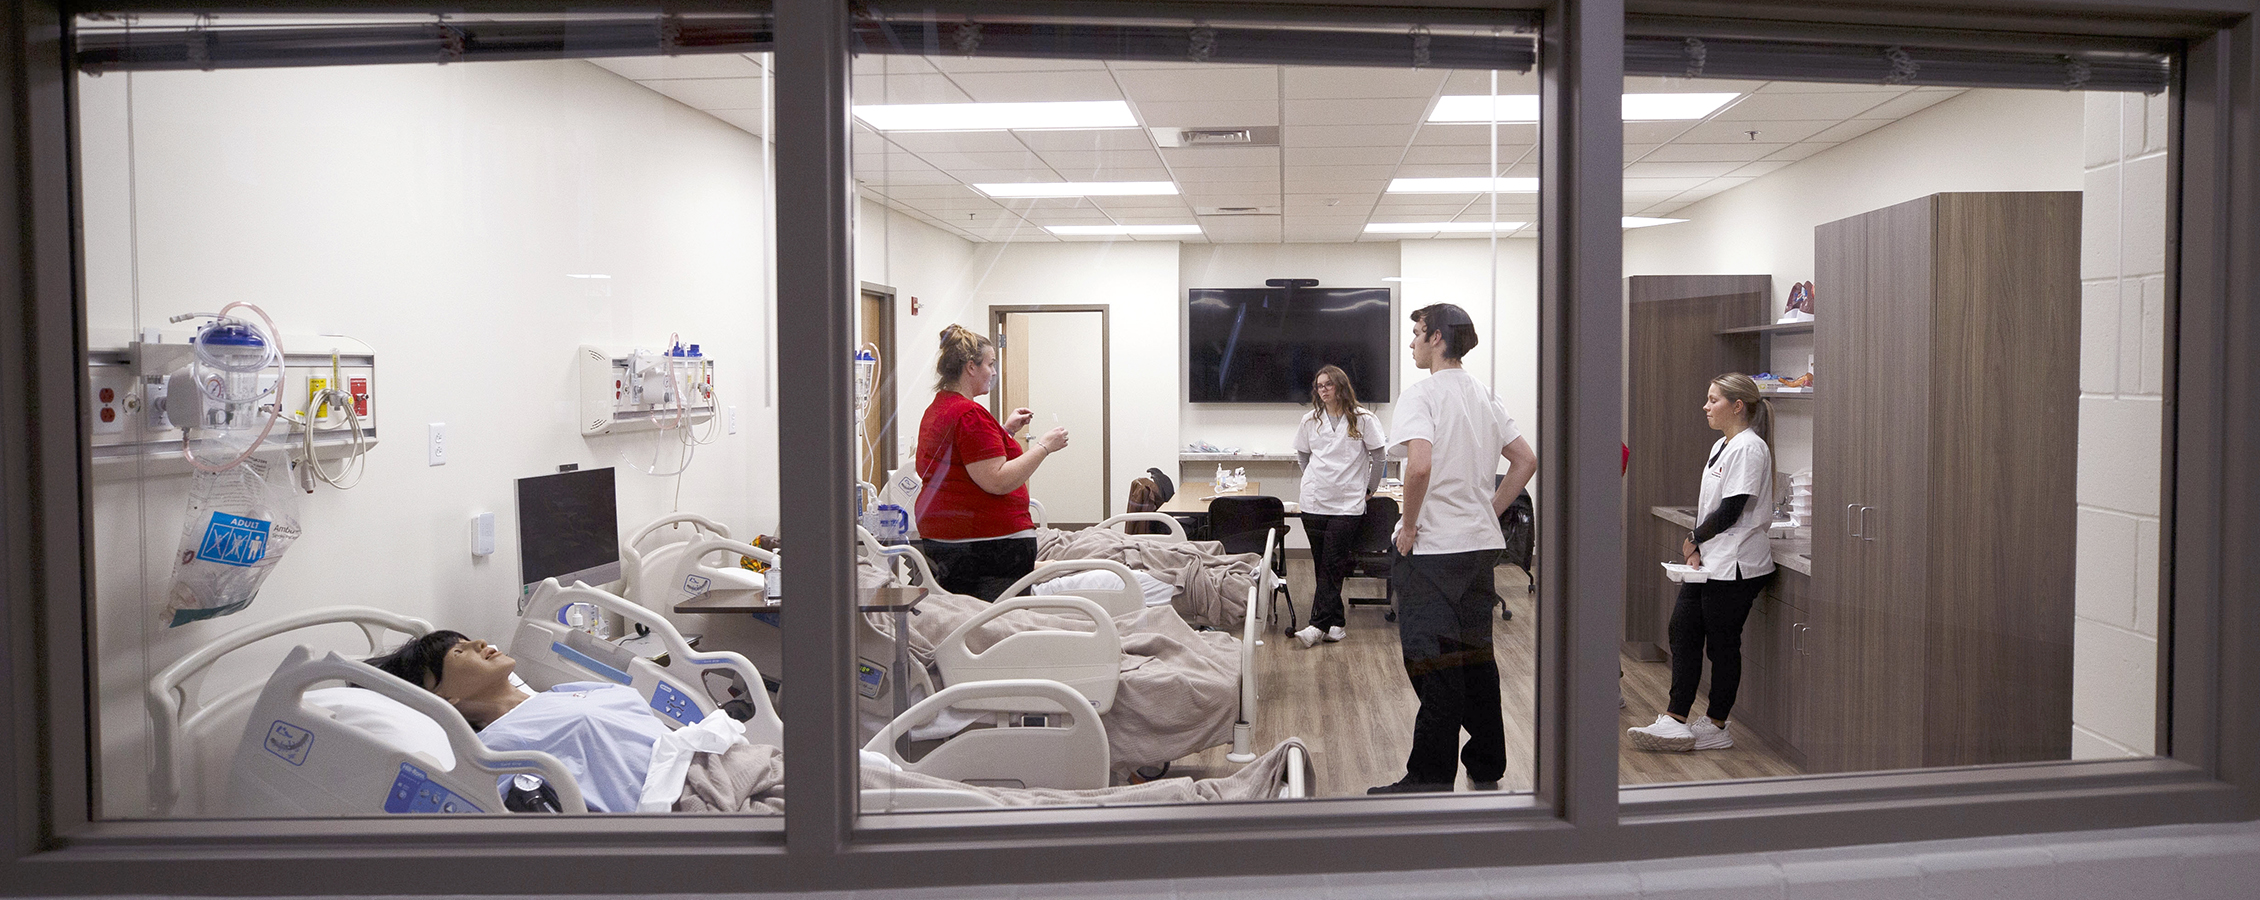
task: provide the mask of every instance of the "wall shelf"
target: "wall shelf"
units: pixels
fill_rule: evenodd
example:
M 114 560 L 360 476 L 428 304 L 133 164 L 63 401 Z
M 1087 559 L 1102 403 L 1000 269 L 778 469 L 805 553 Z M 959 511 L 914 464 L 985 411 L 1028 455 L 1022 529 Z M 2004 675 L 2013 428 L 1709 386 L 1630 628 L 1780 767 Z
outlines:
M 1777 323 L 1718 329 L 1716 333 L 1722 336 L 1731 335 L 1754 334 L 1768 336 L 1783 334 L 1812 333 L 1815 324 L 1810 321 L 1789 323 Z

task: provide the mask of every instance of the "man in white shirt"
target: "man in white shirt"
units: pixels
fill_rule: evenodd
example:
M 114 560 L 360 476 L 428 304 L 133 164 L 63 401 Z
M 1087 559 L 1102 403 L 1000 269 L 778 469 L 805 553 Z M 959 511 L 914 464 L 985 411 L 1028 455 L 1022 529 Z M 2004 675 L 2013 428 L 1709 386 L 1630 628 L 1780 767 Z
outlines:
M 1493 648 L 1491 611 L 1499 602 L 1493 583 L 1495 562 L 1506 545 L 1497 520 L 1535 473 L 1538 460 L 1495 394 L 1463 369 L 1461 360 L 1479 341 L 1467 312 L 1453 304 L 1435 304 L 1413 312 L 1413 362 L 1432 376 L 1410 386 L 1395 403 L 1388 454 L 1404 459 L 1404 505 L 1395 537 L 1391 587 L 1398 601 L 1398 623 L 1404 666 L 1420 703 L 1404 778 L 1369 790 L 1373 794 L 1452 790 L 1463 761 L 1473 789 L 1496 790 L 1506 762 L 1497 662 Z M 1506 477 L 1496 478 L 1498 458 L 1509 461 Z M 1462 729 L 1470 736 L 1464 747 L 1456 746 Z

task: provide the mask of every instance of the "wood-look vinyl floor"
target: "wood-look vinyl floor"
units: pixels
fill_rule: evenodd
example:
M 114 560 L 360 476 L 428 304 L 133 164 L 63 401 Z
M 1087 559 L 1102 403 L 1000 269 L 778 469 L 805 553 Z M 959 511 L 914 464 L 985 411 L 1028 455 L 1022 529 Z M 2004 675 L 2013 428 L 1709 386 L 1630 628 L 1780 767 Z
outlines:
M 1402 777 L 1416 702 L 1402 667 L 1394 623 L 1385 620 L 1385 606 L 1350 605 L 1346 641 L 1307 648 L 1281 632 L 1286 623 L 1285 600 L 1280 601 L 1278 622 L 1269 628 L 1257 653 L 1260 704 L 1253 742 L 1258 752 L 1291 735 L 1310 745 L 1319 796 L 1351 796 Z M 1514 614 L 1512 621 L 1494 621 L 1509 758 L 1502 789 L 1530 791 L 1534 777 L 1535 603 L 1520 569 L 1501 566 L 1496 576 L 1497 591 Z M 1736 733 L 1736 748 L 1696 753 L 1657 753 L 1637 750 L 1619 740 L 1620 777 L 1625 784 L 1743 779 L 1801 774 L 1775 749 L 1747 733 Z M 1626 707 L 1619 715 L 1621 727 L 1648 724 L 1663 707 L 1669 685 L 1668 665 L 1623 659 Z M 1237 770 L 1220 746 L 1182 759 L 1170 766 L 1171 776 L 1214 777 Z M 1288 574 L 1299 620 L 1306 619 L 1313 586 L 1309 561 L 1290 559 Z M 1352 582 L 1345 594 L 1378 596 L 1380 582 Z M 1463 772 L 1458 789 L 1467 790 Z

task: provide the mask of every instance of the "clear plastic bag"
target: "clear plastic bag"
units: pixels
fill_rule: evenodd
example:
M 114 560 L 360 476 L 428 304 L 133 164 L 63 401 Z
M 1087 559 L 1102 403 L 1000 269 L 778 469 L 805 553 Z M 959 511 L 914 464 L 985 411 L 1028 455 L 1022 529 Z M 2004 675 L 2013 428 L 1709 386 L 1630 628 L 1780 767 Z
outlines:
M 234 613 L 250 605 L 270 571 L 300 533 L 296 486 L 292 484 L 286 454 L 259 454 L 220 472 L 196 471 L 192 476 L 189 505 L 173 570 L 172 585 L 159 618 L 167 628 Z

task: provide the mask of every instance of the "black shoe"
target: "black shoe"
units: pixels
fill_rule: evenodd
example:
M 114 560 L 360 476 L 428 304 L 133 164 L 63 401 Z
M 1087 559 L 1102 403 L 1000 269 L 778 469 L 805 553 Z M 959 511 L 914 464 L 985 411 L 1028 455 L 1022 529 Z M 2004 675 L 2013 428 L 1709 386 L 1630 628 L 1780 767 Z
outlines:
M 1490 781 L 1475 781 L 1470 783 L 1471 790 L 1476 791 L 1496 791 L 1500 789 L 1500 782 L 1495 780 Z
M 1454 787 L 1448 783 L 1429 783 L 1417 782 L 1407 779 L 1393 783 L 1369 788 L 1366 792 L 1370 795 L 1379 795 L 1403 793 L 1436 792 L 1450 792 Z

